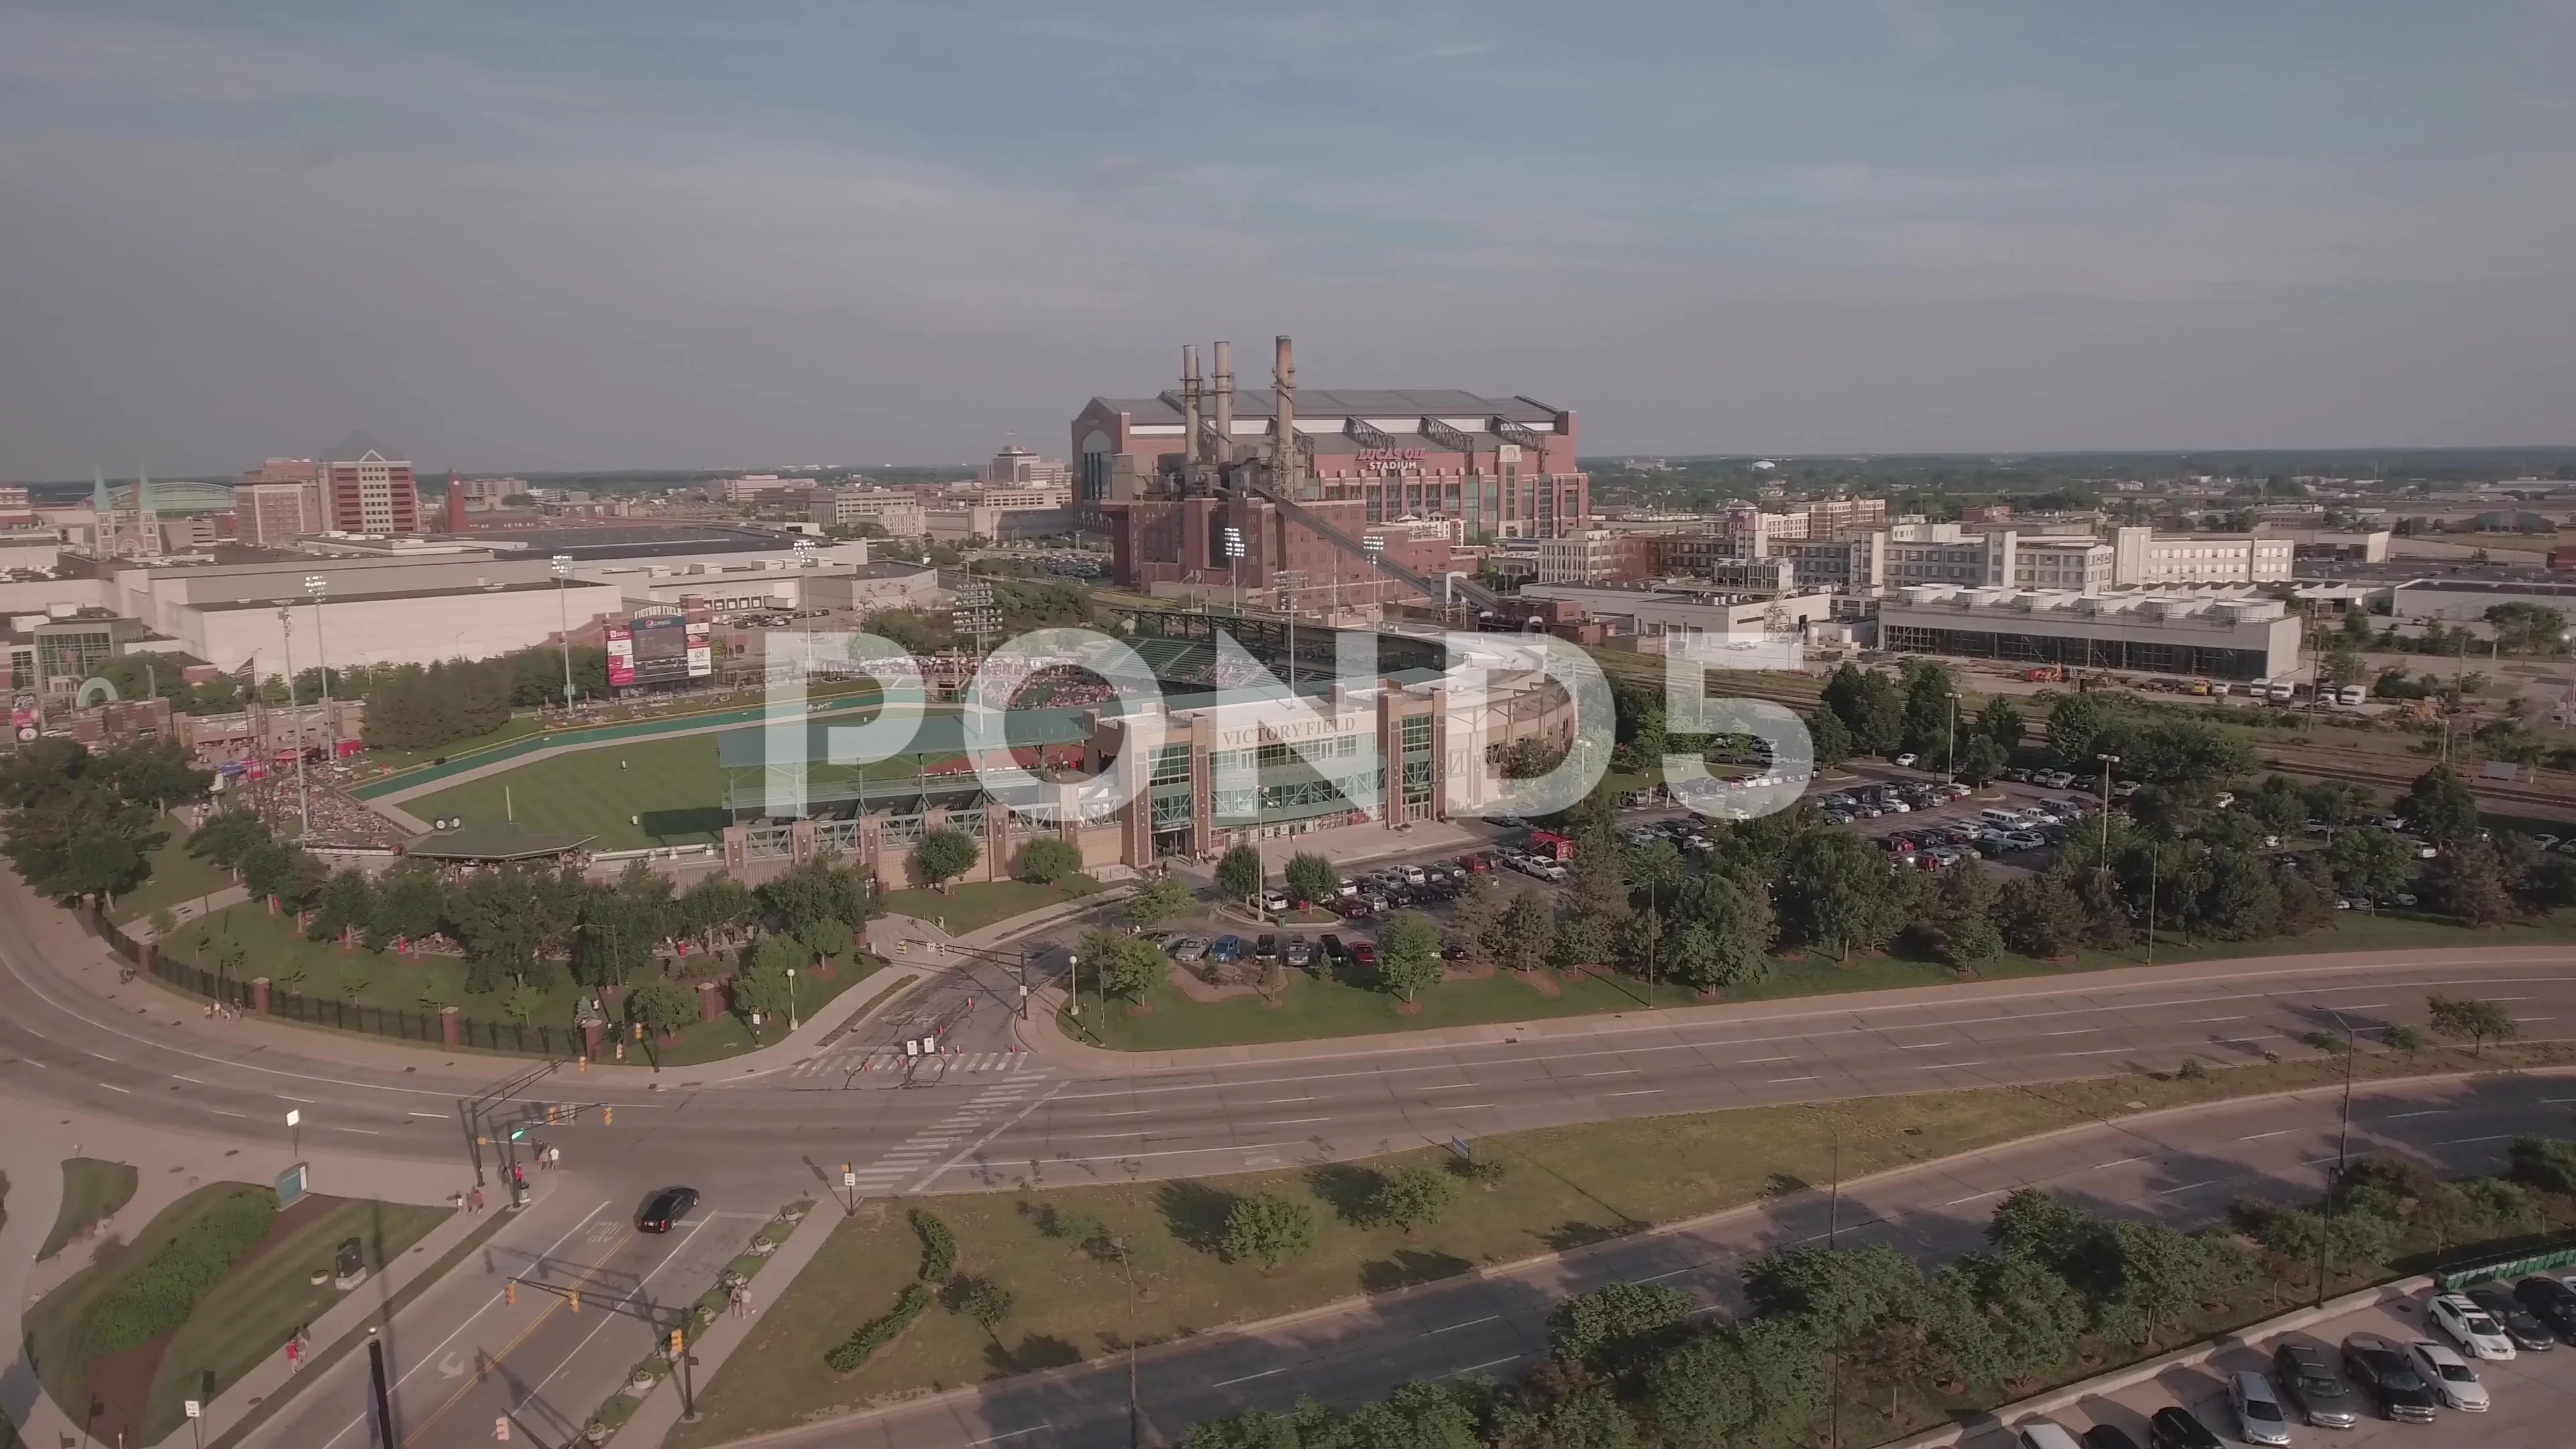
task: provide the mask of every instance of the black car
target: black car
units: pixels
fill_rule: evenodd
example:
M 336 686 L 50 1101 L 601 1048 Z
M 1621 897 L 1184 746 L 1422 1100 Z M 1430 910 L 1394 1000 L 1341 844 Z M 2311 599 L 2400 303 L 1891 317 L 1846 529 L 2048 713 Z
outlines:
M 2226 1449 L 2222 1440 L 2187 1409 L 2175 1405 L 2156 1410 L 2149 1420 L 2149 1449 Z
M 1327 933 L 1318 937 L 1318 945 L 1324 957 L 1337 963 L 1347 958 L 1347 951 L 1341 938 L 1337 934 Z
M 2342 1345 L 2343 1374 L 2373 1400 L 2384 1418 L 2428 1422 L 2436 1418 L 2437 1400 L 2433 1392 L 2413 1368 L 2402 1348 L 2376 1335 L 2358 1334 L 2347 1337 Z
M 2520 1280 L 2513 1289 L 2513 1298 L 2535 1318 L 2566 1342 L 2576 1345 L 2576 1292 L 2556 1279 L 2535 1276 Z
M 2274 1377 L 2288 1403 L 2299 1410 L 2310 1426 L 2350 1429 L 2358 1423 L 2357 1400 L 2336 1373 L 2330 1352 L 2320 1344 L 2290 1339 L 2277 1345 L 2273 1358 Z
M 2112 1425 L 2103 1424 L 2087 1429 L 2081 1437 L 2081 1443 L 2088 1449 L 2138 1449 L 2136 1441 L 2122 1430 Z
M 2552 1331 L 2502 1287 L 2493 1284 L 2470 1290 L 2466 1295 L 2491 1317 L 2521 1352 L 2544 1352 L 2553 1348 L 2556 1341 Z
M 650 1233 L 667 1233 L 697 1205 L 700 1196 L 695 1189 L 684 1186 L 670 1186 L 654 1191 L 644 1202 L 637 1214 L 636 1224 L 638 1231 Z
M 1263 961 L 1276 960 L 1279 954 L 1279 937 L 1275 934 L 1263 934 L 1257 938 L 1254 953 L 1254 959 Z

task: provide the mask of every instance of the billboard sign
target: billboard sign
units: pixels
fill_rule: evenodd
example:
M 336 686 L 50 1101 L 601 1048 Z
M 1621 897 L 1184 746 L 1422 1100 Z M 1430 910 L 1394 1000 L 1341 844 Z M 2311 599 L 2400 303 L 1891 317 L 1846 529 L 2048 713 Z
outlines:
M 711 627 L 705 622 L 691 622 L 678 615 L 640 617 L 606 626 L 608 683 L 615 688 L 675 684 L 712 675 Z

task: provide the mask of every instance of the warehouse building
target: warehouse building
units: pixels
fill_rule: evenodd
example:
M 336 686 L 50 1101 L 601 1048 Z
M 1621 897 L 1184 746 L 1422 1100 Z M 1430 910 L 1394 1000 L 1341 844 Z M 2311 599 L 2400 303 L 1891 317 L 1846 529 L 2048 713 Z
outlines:
M 2298 668 L 2302 624 L 2281 601 L 2245 593 L 2191 593 L 2162 590 L 2096 593 L 1917 585 L 1900 590 L 1880 606 L 1880 643 L 1890 650 L 2086 669 L 2131 670 L 2235 679 L 2288 676 Z

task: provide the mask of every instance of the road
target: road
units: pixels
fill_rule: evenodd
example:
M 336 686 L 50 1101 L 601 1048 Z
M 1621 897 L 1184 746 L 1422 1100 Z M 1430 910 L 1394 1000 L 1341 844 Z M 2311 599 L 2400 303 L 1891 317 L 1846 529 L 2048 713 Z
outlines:
M 983 968 L 940 983 L 819 1058 L 869 1060 L 924 1012 L 973 997 L 954 1039 L 987 1043 L 914 1070 L 555 1072 L 527 1081 L 513 1103 L 584 1107 L 579 1119 L 539 1131 L 566 1152 L 568 1173 L 537 1176 L 539 1199 L 477 1262 L 427 1293 L 394 1326 L 408 1445 L 489 1443 L 495 1416 L 523 1412 L 531 1431 L 594 1406 L 654 1341 L 648 1323 L 605 1308 L 692 1299 L 764 1217 L 784 1201 L 827 1193 L 847 1161 L 873 1194 L 976 1190 L 1037 1159 L 1070 1180 L 1132 1161 L 1150 1176 L 1196 1175 L 1376 1153 L 1380 1146 L 1666 1112 L 2037 1080 L 2259 1057 L 2317 1029 L 2422 1021 L 2424 995 L 2437 989 L 2504 1000 L 2535 1036 L 2576 1018 L 2576 963 L 2565 953 L 2496 953 L 2441 967 L 2404 957 L 2301 968 L 2243 960 L 2186 981 L 2058 976 L 1918 1001 L 1804 1000 L 1751 1009 L 1738 1020 L 1684 1024 L 1638 1016 L 1577 1036 L 1564 1023 L 1461 1047 L 1352 1045 L 1335 1055 L 1181 1071 L 1106 1074 L 1012 1053 L 1005 977 Z M 163 1124 L 243 1143 L 245 1161 L 289 1161 L 296 1132 L 353 1154 L 454 1164 L 460 1190 L 473 1180 L 460 1106 L 517 1070 L 515 1062 L 426 1052 L 245 1026 L 237 1043 L 175 996 L 92 965 L 90 981 L 68 980 L 38 953 L 69 961 L 60 924 L 12 890 L 0 897 L 0 1096 Z M 623 1226 L 645 1191 L 677 1179 L 708 1192 L 701 1213 L 668 1238 L 633 1237 Z M 498 1282 L 516 1274 L 562 1285 L 592 1274 L 579 1320 L 562 1303 L 494 1307 Z M 256 1443 L 307 1444 L 355 1399 L 334 1391 Z M 1499 1345 L 1502 1324 L 1459 1328 L 1455 1345 Z M 1316 1383 L 1250 1359 L 1241 1372 Z
M 2321 1091 L 2109 1123 L 1898 1172 L 1835 1193 L 1809 1191 L 1677 1231 L 1634 1238 L 1496 1275 L 1446 1282 L 1383 1298 L 1345 1313 L 1261 1333 L 1217 1332 L 1141 1356 L 1136 1371 L 1145 1432 L 1168 1443 L 1190 1424 L 1256 1407 L 1285 1411 L 1303 1396 L 1348 1406 L 1408 1381 L 1475 1372 L 1508 1377 L 1545 1351 L 1547 1313 L 1561 1296 L 1616 1281 L 1654 1281 L 1690 1292 L 1708 1312 L 1740 1309 L 1740 1268 L 1747 1259 L 1780 1247 L 1831 1239 L 1844 1246 L 1888 1242 L 1929 1263 L 1978 1247 L 1994 1202 L 2021 1185 L 2042 1186 L 2101 1210 L 2192 1226 L 2217 1218 L 2239 1194 L 2288 1200 L 2316 1196 L 2338 1148 L 2339 1094 Z M 774 1437 L 763 1444 L 898 1449 L 1007 1443 L 1032 1449 L 1121 1449 L 1130 1442 L 1126 1363 L 1111 1359 L 1065 1375 L 1005 1381 L 980 1394 Z M 2569 1128 L 2576 1078 L 2557 1074 L 2367 1088 L 2356 1096 L 2353 1151 L 2402 1148 L 2459 1173 L 2496 1169 L 2512 1135 Z

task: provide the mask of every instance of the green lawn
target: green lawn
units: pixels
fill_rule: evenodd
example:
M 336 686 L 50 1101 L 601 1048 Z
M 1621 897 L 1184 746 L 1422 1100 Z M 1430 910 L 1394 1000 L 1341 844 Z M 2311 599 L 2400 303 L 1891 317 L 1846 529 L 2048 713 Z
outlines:
M 935 922 L 954 937 L 1015 916 L 1094 893 L 1102 887 L 1087 877 L 1078 876 L 1057 885 L 1043 886 L 1017 881 L 980 882 L 957 885 L 947 892 L 919 889 L 889 891 L 882 898 L 888 912 Z
M 914 1273 L 920 1251 L 901 1202 L 870 1201 L 835 1233 L 701 1396 L 706 1422 L 673 1431 L 675 1449 L 697 1449 L 864 1405 L 1107 1355 L 1131 1339 L 1146 1344 L 1492 1267 L 1824 1183 L 1836 1167 L 1849 1179 L 2123 1113 L 2338 1082 L 2340 1063 L 2308 1052 L 2280 1064 L 2218 1069 L 2199 1082 L 2138 1076 L 1669 1116 L 1495 1135 L 1473 1146 L 1506 1169 L 1497 1190 L 1464 1189 L 1451 1212 L 1416 1238 L 1356 1219 L 1384 1169 L 1412 1162 L 1446 1164 L 1445 1150 L 1402 1152 L 1378 1160 L 1196 1180 L 1116 1183 L 1117 1174 L 1036 1163 L 1004 1172 L 1010 1191 L 918 1199 L 956 1232 L 960 1273 L 994 1279 L 1015 1297 L 1014 1311 L 991 1337 L 964 1316 L 936 1308 L 855 1374 L 836 1380 L 821 1355 L 860 1323 L 883 1312 Z M 1271 1273 L 1220 1260 L 1211 1243 L 1233 1199 L 1263 1189 L 1311 1204 L 1322 1224 L 1316 1251 Z M 2367 1079 L 2576 1061 L 2576 1046 L 2551 1043 L 2468 1052 L 2366 1053 L 2356 1066 Z M 1085 1216 L 1131 1244 L 1136 1273 L 1155 1298 L 1131 1302 L 1120 1266 L 1084 1256 L 1044 1228 L 1052 1214 Z
M 268 1248 L 218 1283 L 172 1338 L 151 1386 L 144 1422 L 144 1442 L 155 1442 L 184 1424 L 182 1400 L 196 1396 L 204 1373 L 213 1372 L 219 1394 L 268 1355 L 279 1353 L 294 1329 L 312 1322 L 343 1296 L 327 1280 L 317 1287 L 309 1282 L 310 1272 L 330 1265 L 334 1247 L 345 1238 L 360 1239 L 371 1275 L 400 1257 L 453 1212 L 450 1208 L 353 1200 L 339 1205 Z
M 1196 1003 L 1168 984 L 1148 993 L 1149 1014 L 1131 1015 L 1122 1001 L 1100 1011 L 1094 991 L 1086 983 L 1082 1035 L 1114 1050 L 1152 1051 L 1337 1037 L 1647 1010 L 1645 982 L 1623 976 L 1560 982 L 1562 994 L 1551 998 L 1508 974 L 1445 984 L 1423 991 L 1418 1015 L 1398 1015 L 1395 998 L 1366 984 L 1291 974 L 1284 1007 L 1273 1008 L 1251 995 L 1213 1003 Z M 2340 915 L 2330 932 L 2249 942 L 2158 943 L 2157 963 L 2292 954 L 2576 942 L 2576 912 L 2562 912 L 2547 924 L 2477 932 L 2421 917 Z M 1894 956 L 1856 957 L 1848 968 L 1828 959 L 1778 960 L 1768 981 L 1727 992 L 1731 1002 L 1957 983 L 1958 975 L 1940 963 Z M 1981 969 L 1979 980 L 2077 973 L 2141 965 L 2144 951 L 2088 952 L 2065 964 L 2008 956 Z M 1700 1004 L 1693 994 L 1666 985 L 1656 993 L 1655 1009 Z
M 147 918 L 153 911 L 191 901 L 234 884 L 229 873 L 186 852 L 187 833 L 174 818 L 162 821 L 170 837 L 148 857 L 151 873 L 141 886 L 118 899 L 109 914 L 112 921 L 120 923 Z
M 709 734 L 625 742 L 541 758 L 487 777 L 405 801 L 401 808 L 422 820 L 460 814 L 470 825 L 512 818 L 533 831 L 594 835 L 596 849 L 608 850 L 715 841 L 725 822 L 722 774 L 718 768 L 716 736 Z
M 63 1161 L 64 1195 L 54 1223 L 37 1256 L 38 1261 L 49 1260 L 96 1223 L 106 1220 L 133 1198 L 139 1182 L 137 1169 L 129 1164 L 76 1156 Z

